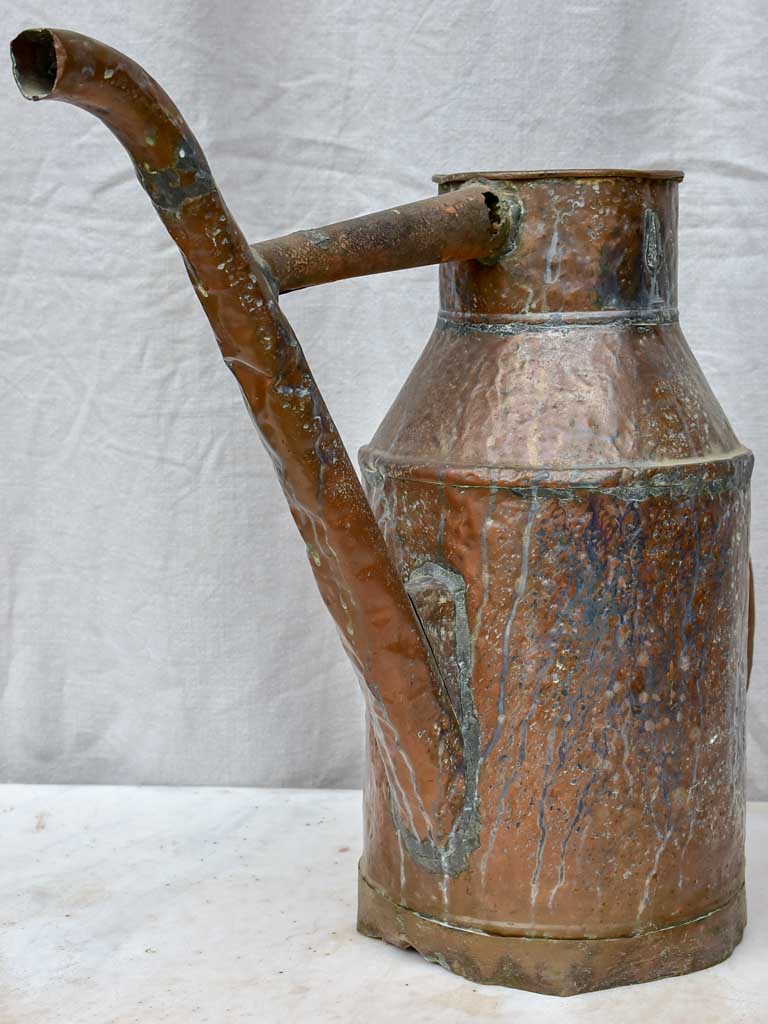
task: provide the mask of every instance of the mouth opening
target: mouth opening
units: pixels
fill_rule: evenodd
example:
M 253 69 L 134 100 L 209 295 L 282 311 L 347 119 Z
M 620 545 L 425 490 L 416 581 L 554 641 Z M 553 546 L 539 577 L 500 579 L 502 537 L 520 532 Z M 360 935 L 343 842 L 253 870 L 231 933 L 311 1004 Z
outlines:
M 55 41 L 52 33 L 45 29 L 30 29 L 24 31 L 15 38 L 11 44 L 11 54 L 14 77 L 23 96 L 28 99 L 39 100 L 49 96 L 55 85 L 58 71 Z

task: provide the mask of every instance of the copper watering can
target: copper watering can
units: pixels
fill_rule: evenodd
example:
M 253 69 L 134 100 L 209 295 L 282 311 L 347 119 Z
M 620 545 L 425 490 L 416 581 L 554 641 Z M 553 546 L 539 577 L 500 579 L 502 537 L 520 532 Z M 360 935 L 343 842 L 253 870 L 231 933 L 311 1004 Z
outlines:
M 358 926 L 363 933 L 408 947 L 471 979 L 565 995 L 696 970 L 728 957 L 744 930 L 744 713 L 753 621 L 748 560 L 750 452 L 740 445 L 683 338 L 676 309 L 677 190 L 682 174 L 674 171 L 562 171 L 459 174 L 440 177 L 438 197 L 250 247 L 222 200 L 200 146 L 166 93 L 135 62 L 99 42 L 68 31 L 28 30 L 11 44 L 16 81 L 26 98 L 63 100 L 93 112 L 117 136 L 172 238 L 279 476 L 322 595 L 362 684 L 367 703 L 368 755 Z M 441 307 L 433 336 L 370 445 L 361 451 L 362 487 L 279 301 L 279 293 L 347 277 L 439 262 Z

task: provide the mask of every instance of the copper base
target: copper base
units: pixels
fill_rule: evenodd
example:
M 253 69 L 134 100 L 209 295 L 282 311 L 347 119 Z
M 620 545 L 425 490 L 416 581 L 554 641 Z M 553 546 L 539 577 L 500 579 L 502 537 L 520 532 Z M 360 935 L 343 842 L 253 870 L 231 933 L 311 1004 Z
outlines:
M 400 948 L 414 948 L 426 958 L 477 983 L 500 985 L 554 995 L 569 995 L 689 973 L 717 964 L 727 958 L 741 939 L 746 922 L 746 905 L 744 888 L 728 904 L 708 914 L 678 925 L 625 938 L 595 939 L 554 939 L 501 935 L 460 928 L 417 913 L 395 903 L 373 888 L 359 873 L 357 929 L 366 936 L 382 939 Z

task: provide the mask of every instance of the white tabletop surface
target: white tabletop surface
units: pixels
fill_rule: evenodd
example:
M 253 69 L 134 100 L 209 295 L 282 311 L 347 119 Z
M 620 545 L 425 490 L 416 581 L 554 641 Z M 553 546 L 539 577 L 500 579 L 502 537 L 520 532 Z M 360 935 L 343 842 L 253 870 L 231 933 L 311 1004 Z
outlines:
M 0 1024 L 281 1024 L 334 1022 L 475 1024 L 480 1021 L 646 1024 L 768 1024 L 768 804 L 750 804 L 748 836 L 748 891 L 750 922 L 743 943 L 725 964 L 686 977 L 563 999 L 495 987 L 478 986 L 421 959 L 420 955 L 359 936 L 355 930 L 356 864 L 361 838 L 361 796 L 350 791 L 42 786 L 0 785 Z

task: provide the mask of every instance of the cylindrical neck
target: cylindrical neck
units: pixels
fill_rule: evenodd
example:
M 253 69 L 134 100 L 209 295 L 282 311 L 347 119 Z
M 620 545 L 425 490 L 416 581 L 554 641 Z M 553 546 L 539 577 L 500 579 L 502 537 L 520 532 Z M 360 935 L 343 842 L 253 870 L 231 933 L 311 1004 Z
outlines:
M 436 178 L 444 192 L 468 180 L 489 180 L 519 205 L 519 224 L 507 252 L 491 266 L 477 261 L 446 264 L 440 268 L 441 307 L 445 314 L 462 319 L 480 317 L 537 319 L 558 314 L 565 318 L 626 318 L 661 321 L 677 317 L 677 188 L 681 172 L 583 171 L 577 172 L 480 173 Z

